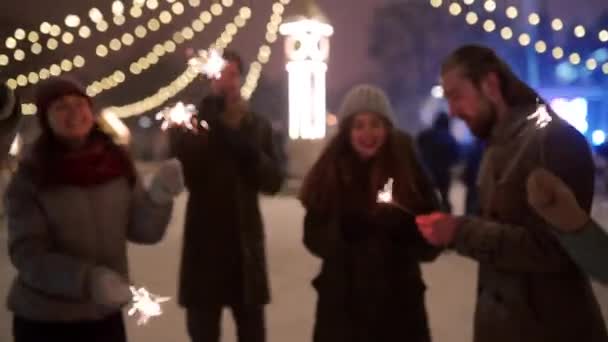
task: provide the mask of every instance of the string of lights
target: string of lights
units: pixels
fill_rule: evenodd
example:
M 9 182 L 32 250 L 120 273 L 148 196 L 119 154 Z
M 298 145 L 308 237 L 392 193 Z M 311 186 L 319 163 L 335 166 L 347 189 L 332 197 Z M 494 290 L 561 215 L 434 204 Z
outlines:
M 272 52 L 271 46 L 278 38 L 277 33 L 282 22 L 285 6 L 289 4 L 291 0 L 282 0 L 274 3 L 272 7 L 272 14 L 270 18 L 265 36 L 265 44 L 261 45 L 258 50 L 257 61 L 251 62 L 248 73 L 245 79 L 245 82 L 241 90 L 241 94 L 245 99 L 249 99 L 257 87 L 258 83 L 263 67 L 270 59 Z
M 51 51 L 58 49 L 61 44 L 70 45 L 79 39 L 87 39 L 91 37 L 92 33 L 92 27 L 100 32 L 104 32 L 109 29 L 110 23 L 106 20 L 102 11 L 93 6 L 88 12 L 88 16 L 90 23 L 85 23 L 86 20 L 75 14 L 69 14 L 65 17 L 63 26 L 58 24 L 52 24 L 46 21 L 41 23 L 38 30 L 31 30 L 28 32 L 22 28 L 17 28 L 12 36 L 3 39 L 5 48 L 10 52 L 0 54 L 0 66 L 7 66 L 11 64 L 11 57 L 13 62 L 23 62 L 29 54 L 25 51 L 29 49 L 29 53 L 35 55 L 40 55 L 45 49 Z M 149 6 L 144 7 L 146 1 L 134 0 L 129 12 L 129 16 L 125 12 L 125 4 L 119 0 L 115 0 L 111 6 L 113 18 L 110 22 L 117 26 L 121 26 L 125 24 L 129 17 L 134 19 L 141 17 L 145 8 L 151 11 L 158 9 L 158 2 L 150 1 Z
M 168 85 L 159 89 L 155 94 L 145 99 L 125 106 L 109 108 L 119 117 L 124 118 L 138 115 L 153 109 L 159 107 L 185 89 L 198 75 L 198 71 L 189 65 L 184 72 Z M 264 44 L 259 48 L 258 61 L 252 63 L 247 76 L 245 84 L 241 90 L 241 94 L 247 99 L 255 89 L 262 67 L 260 59 L 266 62 L 272 52 L 264 48 Z M 276 35 L 276 31 L 282 20 L 282 16 L 285 6 L 289 4 L 291 0 L 278 0 L 273 5 L 273 12 L 267 25 L 267 34 L 265 38 L 267 42 L 276 41 L 276 37 L 273 40 L 272 31 Z M 224 40 L 224 44 L 217 45 L 222 41 L 221 37 L 211 46 L 222 47 L 227 47 L 233 39 Z M 230 34 L 227 28 L 222 35 L 226 34 Z M 275 26 L 277 29 L 270 29 Z
M 573 26 L 572 34 L 578 38 L 584 38 L 589 36 L 593 36 L 601 42 L 605 43 L 608 42 L 608 29 L 604 28 L 595 33 L 588 32 L 584 25 L 577 24 Z M 505 14 L 509 19 L 514 20 L 523 15 L 521 10 L 517 6 L 511 5 L 505 8 Z M 547 19 L 551 24 L 552 31 L 559 32 L 565 29 L 563 20 L 559 18 L 556 17 Z M 532 12 L 527 15 L 526 21 L 531 25 L 535 26 L 539 25 L 544 20 L 539 13 Z M 496 0 L 485 0 L 483 5 L 484 11 L 491 13 L 496 12 L 498 8 Z M 465 5 L 472 5 L 476 0 L 463 0 Z
M 97 45 L 95 52 L 99 58 L 106 58 L 113 52 L 120 52 L 123 48 L 132 46 L 137 40 L 145 38 L 149 32 L 154 32 L 160 30 L 163 25 L 169 25 L 173 19 L 173 15 L 179 16 L 183 14 L 185 10 L 184 6 L 182 2 L 173 0 L 174 1 L 171 7 L 173 14 L 167 10 L 162 11 L 158 16 L 158 20 L 156 17 L 151 19 L 147 22 L 147 28 L 143 25 L 138 25 L 133 31 L 133 33 L 126 32 L 119 36 L 112 39 L 106 44 L 101 44 Z M 51 70 L 54 64 L 41 69 L 38 74 L 38 78 L 29 78 L 28 76 L 32 72 L 18 75 L 8 80 L 7 83 L 11 88 L 21 87 L 25 87 L 29 85 L 34 84 L 40 79 L 45 79 L 42 77 L 45 69 Z M 210 8 L 211 13 L 206 13 L 205 18 L 211 18 L 211 15 L 221 15 L 223 11 L 223 6 L 219 3 L 215 3 Z M 67 68 L 61 68 L 61 70 L 66 72 L 72 69 L 68 64 L 62 62 Z M 234 4 L 232 0 L 225 0 L 222 3 L 230 5 Z M 196 2 L 191 2 L 190 5 L 200 6 L 200 1 Z M 52 76 L 58 76 L 60 72 L 55 74 L 51 73 Z
M 198 75 L 197 71 L 189 67 L 169 84 L 161 88 L 154 94 L 142 100 L 122 106 L 109 108 L 121 118 L 138 115 L 158 107 L 162 105 L 185 89 Z M 272 52 L 270 45 L 277 40 L 278 27 L 282 21 L 282 15 L 285 9 L 285 5 L 289 4 L 291 0 L 279 0 L 272 5 L 272 14 L 266 28 L 265 42 L 260 47 L 258 51 L 257 60 L 251 63 L 246 79 L 241 91 L 244 98 L 249 98 L 256 88 L 264 64 L 268 62 Z M 212 45 L 219 48 L 224 48 L 229 45 L 240 28 L 244 27 L 251 16 L 251 9 L 245 6 L 239 10 L 239 14 L 235 17 L 233 22 L 226 25 L 225 30 Z M 87 88 L 90 93 L 100 90 L 92 87 L 96 85 L 102 88 L 112 88 L 124 82 L 126 78 L 125 72 L 118 70 L 105 77 L 97 84 L 93 83 Z M 152 55 L 156 56 L 174 52 L 176 47 L 182 39 L 176 34 L 172 40 L 168 40 L 163 44 L 157 44 L 152 51 L 147 54 L 145 58 L 149 60 Z M 204 30 L 205 24 L 210 23 L 210 17 L 202 12 L 199 21 L 194 20 L 189 28 L 193 31 L 199 32 Z M 60 75 L 62 70 L 60 65 L 59 70 L 55 67 L 41 71 L 44 78 Z M 37 110 L 36 106 L 30 102 L 22 105 L 23 114 L 30 115 L 35 114 Z M 228 7 L 232 5 L 233 0 L 223 0 L 222 4 Z M 205 11 L 214 15 L 219 15 L 223 12 L 217 9 L 213 11 Z M 84 58 L 77 56 L 78 65 L 84 65 Z M 181 32 L 181 36 L 190 31 L 185 28 Z M 189 33 L 185 34 L 184 41 L 188 39 Z M 131 67 L 143 61 L 133 62 Z M 136 66 L 129 71 L 138 70 Z M 140 72 L 136 71 L 131 73 L 136 75 Z M 11 79 L 11 85 L 17 79 Z M 20 78 L 22 85 L 24 78 Z M 189 1 L 199 3 L 196 0 Z M 100 94 L 95 92 L 94 96 Z M 147 63 L 153 65 L 157 63 Z
M 130 64 L 129 71 L 130 75 L 139 75 L 153 66 L 158 64 L 161 59 L 177 51 L 177 46 L 193 39 L 200 33 L 204 31 L 208 24 L 212 22 L 213 18 L 223 13 L 223 11 L 218 11 L 214 4 L 208 10 L 202 11 L 198 17 L 192 21 L 192 23 L 175 32 L 172 37 L 164 42 L 156 44 L 151 50 Z M 87 87 L 87 95 L 94 97 L 103 92 L 114 88 L 126 81 L 126 72 L 117 71 L 92 83 Z M 251 17 L 251 10 L 245 6 L 239 10 L 239 14 L 234 19 L 234 21 L 226 25 L 226 31 L 235 34 L 238 28 L 244 26 L 247 20 Z M 231 35 L 224 34 L 219 38 L 226 39 Z M 226 2 L 227 5 L 232 6 L 232 2 Z
M 601 70 L 603 73 L 608 75 L 608 61 L 602 64 L 596 59 L 591 57 L 583 61 L 582 54 L 575 51 L 566 54 L 564 48 L 558 45 L 551 47 L 544 41 L 540 39 L 533 41 L 532 36 L 526 32 L 516 35 L 513 29 L 508 26 L 499 28 L 495 21 L 490 18 L 483 20 L 479 14 L 472 10 L 466 11 L 460 3 L 454 1 L 449 4 L 445 4 L 450 14 L 454 16 L 462 16 L 467 24 L 472 26 L 479 25 L 488 33 L 499 33 L 502 39 L 506 41 L 516 39 L 520 46 L 527 48 L 532 46 L 538 55 L 548 53 L 557 61 L 561 60 L 567 57 L 567 61 L 572 65 L 579 66 L 582 62 L 589 71 Z M 431 7 L 439 8 L 444 5 L 444 0 L 430 0 Z M 472 0 L 464 0 L 466 4 L 472 4 Z
M 118 117 L 123 118 L 129 117 L 141 114 L 161 106 L 169 100 L 174 97 L 186 88 L 198 77 L 199 73 L 194 67 L 188 66 L 185 71 L 181 73 L 178 77 L 169 84 L 161 88 L 152 95 L 142 100 L 122 106 L 109 108 L 109 110 L 115 113 Z M 235 24 L 245 18 L 245 22 L 234 31 L 227 28 L 232 26 L 226 25 L 225 29 L 218 39 L 219 41 L 223 36 L 227 42 L 223 47 L 227 47 L 241 28 L 245 27 L 251 15 L 251 9 L 245 6 L 239 11 L 239 15 L 234 18 L 233 23 Z

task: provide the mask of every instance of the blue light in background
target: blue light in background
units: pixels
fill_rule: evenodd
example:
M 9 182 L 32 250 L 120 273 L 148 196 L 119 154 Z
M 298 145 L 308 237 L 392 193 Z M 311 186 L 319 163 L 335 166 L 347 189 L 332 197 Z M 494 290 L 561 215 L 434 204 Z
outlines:
M 561 82 L 568 83 L 575 81 L 579 76 L 579 72 L 576 67 L 572 65 L 568 62 L 561 62 L 556 68 L 556 73 L 557 77 Z
M 587 121 L 588 111 L 588 103 L 586 99 L 581 97 L 571 98 L 555 98 L 550 101 L 550 105 L 557 115 L 559 116 L 583 134 L 587 132 L 589 125 Z
M 606 135 L 604 131 L 600 130 L 595 130 L 592 134 L 592 143 L 597 146 L 602 144 L 604 143 L 606 139 Z
M 608 60 L 608 49 L 606 48 L 601 48 L 597 50 L 596 50 L 592 53 L 591 57 L 595 59 L 600 63 L 602 63 Z

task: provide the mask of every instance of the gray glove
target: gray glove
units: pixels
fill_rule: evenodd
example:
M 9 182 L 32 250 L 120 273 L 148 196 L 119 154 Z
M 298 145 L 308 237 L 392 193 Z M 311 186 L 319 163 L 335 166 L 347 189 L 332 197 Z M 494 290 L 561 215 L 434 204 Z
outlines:
M 126 279 L 116 272 L 108 268 L 101 266 L 97 266 L 90 271 L 89 280 L 89 287 L 92 301 L 96 304 L 101 305 L 105 307 L 118 309 L 127 304 L 131 300 L 132 296 L 130 289 L 130 286 Z
M 158 204 L 165 204 L 170 202 L 184 190 L 184 180 L 181 162 L 174 158 L 164 162 L 154 176 L 150 184 L 149 193 L 151 199 Z

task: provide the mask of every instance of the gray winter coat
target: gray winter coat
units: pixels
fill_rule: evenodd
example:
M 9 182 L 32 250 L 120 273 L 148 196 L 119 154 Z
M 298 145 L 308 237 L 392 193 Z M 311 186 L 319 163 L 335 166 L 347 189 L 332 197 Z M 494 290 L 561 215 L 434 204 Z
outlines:
M 17 270 L 17 276 L 12 285 L 8 298 L 8 307 L 14 314 L 31 320 L 54 321 L 96 320 L 113 313 L 92 303 L 89 293 L 89 272 L 95 266 L 105 266 L 128 278 L 127 241 L 142 243 L 154 243 L 162 239 L 172 212 L 172 204 L 156 205 L 138 183 L 134 189 L 125 178 L 118 178 L 101 185 L 87 188 L 67 186 L 39 189 L 21 169 L 13 179 L 6 193 L 6 205 L 9 234 L 9 252 L 11 260 Z
M 603 319 L 588 279 L 568 255 L 552 232 L 552 228 L 527 204 L 525 183 L 532 170 L 542 166 L 557 175 L 570 187 L 585 210 L 589 211 L 594 189 L 594 169 L 589 148 L 583 136 L 571 126 L 555 116 L 546 128 L 538 128 L 526 117 L 536 109 L 532 106 L 515 110 L 495 127 L 482 161 L 480 172 L 479 189 L 482 217 L 464 217 L 453 246 L 462 254 L 479 261 L 478 295 L 475 317 L 474 342 L 561 342 L 584 341 L 589 342 L 608 341 Z

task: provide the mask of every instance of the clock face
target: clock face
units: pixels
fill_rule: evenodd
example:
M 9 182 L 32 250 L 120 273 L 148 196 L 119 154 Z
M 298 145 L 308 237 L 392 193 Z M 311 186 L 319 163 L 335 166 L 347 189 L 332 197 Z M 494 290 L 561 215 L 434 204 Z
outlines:
M 303 32 L 301 33 L 289 36 L 286 40 L 286 54 L 290 60 L 298 61 L 299 60 L 304 60 L 323 61 L 327 59 L 329 55 L 329 38 L 307 32 Z

